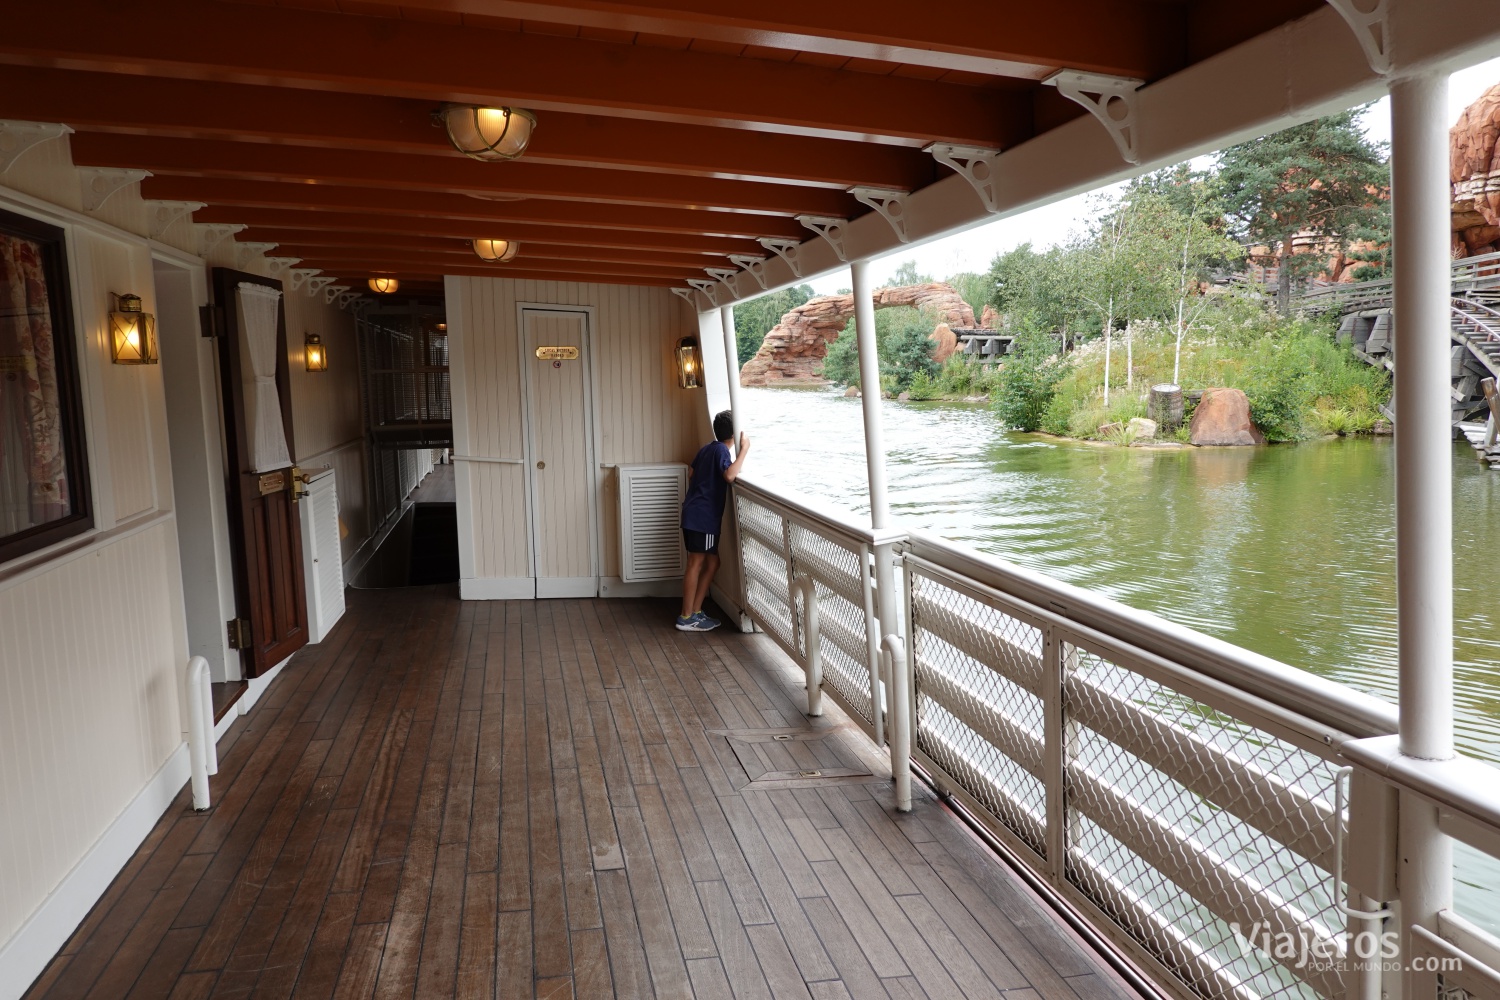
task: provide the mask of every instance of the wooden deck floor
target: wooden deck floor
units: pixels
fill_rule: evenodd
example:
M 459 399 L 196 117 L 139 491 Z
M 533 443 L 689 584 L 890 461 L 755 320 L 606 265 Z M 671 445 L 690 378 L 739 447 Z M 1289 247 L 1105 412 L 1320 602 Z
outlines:
M 212 810 L 194 815 L 184 791 L 28 996 L 34 998 L 598 998 L 996 998 L 1011 1000 L 1120 1000 L 1131 994 L 924 790 L 909 817 L 890 812 L 888 772 L 837 712 L 813 721 L 799 713 L 800 676 L 765 636 L 676 633 L 668 601 L 460 602 L 447 586 L 350 594 L 350 611 L 326 642 L 303 650 L 223 742 Z M 873 778 L 759 782 L 741 760 L 806 769 L 864 763 Z M 729 739 L 710 730 L 811 729 L 810 736 L 783 742 L 749 732 Z

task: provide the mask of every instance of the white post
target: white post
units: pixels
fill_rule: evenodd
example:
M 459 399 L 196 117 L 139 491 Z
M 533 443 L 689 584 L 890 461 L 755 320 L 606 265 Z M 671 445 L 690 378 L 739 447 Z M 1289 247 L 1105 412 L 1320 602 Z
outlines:
M 1405 755 L 1433 760 L 1453 757 L 1452 680 L 1453 617 L 1452 472 L 1450 369 L 1450 187 L 1446 74 L 1427 74 L 1391 83 L 1394 313 L 1396 339 L 1395 396 L 1398 408 L 1395 432 L 1398 645 L 1400 748 Z M 1403 928 L 1416 923 L 1436 931 L 1435 913 L 1452 905 L 1452 844 L 1437 828 L 1437 809 L 1411 795 L 1402 795 L 1399 808 L 1401 912 Z M 1426 1000 L 1437 995 L 1435 973 L 1406 972 L 1404 987 L 1406 1000 Z M 1403 933 L 1403 953 L 1411 958 L 1409 933 Z
M 881 413 L 881 395 L 878 352 L 872 293 L 869 284 L 866 261 L 858 260 L 850 264 L 856 329 L 872 526 L 876 528 L 888 527 L 889 518 Z
M 741 404 L 740 366 L 738 361 L 737 342 L 733 306 L 720 307 L 720 318 L 726 355 L 726 366 L 730 404 L 734 417 L 736 432 L 746 428 L 746 417 Z M 735 436 L 735 448 L 737 454 L 738 432 Z
M 866 261 L 858 260 L 850 264 L 854 304 L 872 526 L 877 529 L 889 527 L 890 520 L 883 441 L 878 349 L 872 292 L 869 284 Z M 911 808 L 910 775 L 911 692 L 910 667 L 903 648 L 886 656 L 887 707 L 892 714 L 891 725 L 885 729 L 890 739 L 896 806 L 902 812 Z M 884 649 L 894 638 L 901 647 L 891 544 L 878 544 L 873 547 L 877 612 Z

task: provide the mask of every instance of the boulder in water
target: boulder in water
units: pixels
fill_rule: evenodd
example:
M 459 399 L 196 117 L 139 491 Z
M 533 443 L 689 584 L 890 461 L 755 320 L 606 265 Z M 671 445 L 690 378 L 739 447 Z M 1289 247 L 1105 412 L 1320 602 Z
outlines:
M 1148 418 L 1136 417 L 1130 419 L 1127 428 L 1128 435 L 1135 440 L 1146 440 L 1154 438 L 1157 434 L 1158 426 L 1156 421 Z
M 1202 397 L 1195 409 L 1190 425 L 1190 443 L 1196 446 L 1235 446 L 1265 444 L 1265 438 L 1251 420 L 1248 401 L 1242 390 L 1230 388 L 1208 388 L 1203 391 Z
M 857 386 L 850 386 L 844 391 L 843 395 L 848 398 L 857 398 L 861 395 L 860 390 Z

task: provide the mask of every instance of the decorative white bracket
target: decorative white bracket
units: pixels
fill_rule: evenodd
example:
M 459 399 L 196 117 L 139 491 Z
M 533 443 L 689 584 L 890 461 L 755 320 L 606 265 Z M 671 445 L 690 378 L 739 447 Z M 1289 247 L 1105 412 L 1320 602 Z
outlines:
M 804 215 L 796 217 L 798 222 L 824 238 L 833 249 L 839 260 L 848 262 L 844 245 L 844 237 L 847 220 L 834 217 Z
M 205 207 L 205 203 L 190 201 L 147 201 L 151 209 L 149 228 L 149 236 L 153 239 L 158 239 L 173 225 L 198 209 Z
M 731 254 L 728 259 L 749 274 L 756 280 L 762 290 L 768 287 L 765 272 L 765 258 L 749 255 Z
M 705 295 L 715 307 L 719 305 L 716 293 L 716 283 L 708 279 L 687 279 L 687 283 Z
M 362 317 L 365 312 L 374 304 L 373 300 L 357 293 L 348 307 L 358 317 Z
M 238 242 L 234 245 L 236 266 L 242 268 L 254 261 L 257 256 L 263 257 L 278 245 L 277 243 L 251 242 Z
M 767 237 L 756 240 L 764 247 L 781 257 L 788 265 L 796 277 L 803 277 L 800 258 L 800 245 L 797 241 Z
M 670 291 L 681 298 L 696 309 L 698 304 L 696 300 L 696 294 L 694 290 L 690 288 L 671 287 Z
M 1044 79 L 1041 83 L 1056 86 L 1061 94 L 1082 106 L 1096 117 L 1106 128 L 1126 161 L 1133 164 L 1140 163 L 1137 130 L 1138 89 L 1143 85 L 1143 80 L 1064 69 Z
M 308 278 L 306 282 L 306 292 L 311 297 L 315 297 L 331 284 L 338 280 L 336 276 L 319 275 L 317 276 Z
M 326 303 L 331 305 L 342 296 L 351 291 L 351 286 L 334 284 L 327 286 L 324 290 L 324 299 Z
M 322 272 L 316 269 L 295 268 L 290 271 L 290 289 L 293 291 L 299 290 L 305 286 L 313 278 Z M 328 279 L 331 281 L 336 279 Z
M 0 174 L 6 172 L 22 154 L 34 146 L 75 131 L 70 127 L 60 123 L 39 123 L 9 120 L 0 120 Z
M 284 273 L 295 265 L 301 262 L 300 258 L 268 256 L 265 259 L 272 277 L 277 277 Z
M 1329 4 L 1344 18 L 1354 32 L 1373 71 L 1382 76 L 1388 75 L 1391 71 L 1389 8 L 1389 0 L 1328 0 Z
M 908 192 L 903 191 L 865 186 L 857 186 L 849 189 L 849 193 L 859 201 L 875 210 L 891 225 L 898 239 L 903 243 L 909 242 L 910 238 L 907 231 L 906 212 Z
M 997 163 L 1000 151 L 995 149 L 957 145 L 948 143 L 935 143 L 925 149 L 938 162 L 954 170 L 968 181 L 979 196 L 987 212 L 994 214 L 999 211 L 998 190 L 996 183 Z
M 213 224 L 200 224 L 200 256 L 207 257 L 225 240 L 248 227 L 241 224 L 228 224 L 217 223 Z
M 731 278 L 736 278 L 742 271 L 731 268 L 706 268 L 705 272 L 725 285 L 734 296 L 739 294 L 735 284 L 731 283 Z
M 342 309 L 346 309 L 357 300 L 362 298 L 361 293 L 353 290 L 346 290 L 339 296 L 337 305 Z
M 134 168 L 80 167 L 83 209 L 88 212 L 97 211 L 118 191 L 151 175 L 150 171 Z

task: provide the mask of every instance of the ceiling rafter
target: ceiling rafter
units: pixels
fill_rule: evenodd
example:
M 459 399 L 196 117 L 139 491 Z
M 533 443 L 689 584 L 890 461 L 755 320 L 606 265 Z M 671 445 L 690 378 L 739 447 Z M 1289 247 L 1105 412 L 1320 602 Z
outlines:
M 72 145 L 74 162 L 83 166 L 145 168 L 156 174 L 328 183 L 395 189 L 485 193 L 561 200 L 687 208 L 706 207 L 724 211 L 784 215 L 802 212 L 851 214 L 857 203 L 844 192 L 817 188 L 531 164 L 523 161 L 494 165 L 459 157 L 441 158 L 296 146 L 77 132 Z
M 779 130 L 838 137 L 879 137 L 915 146 L 941 141 L 1006 148 L 1030 135 L 1031 86 L 977 87 L 720 54 L 410 21 L 392 32 L 387 21 L 319 11 L 182 0 L 155 0 L 147 5 L 100 4 L 82 0 L 51 0 L 8 11 L 6 32 L 0 34 L 0 62 L 15 64 L 397 96 L 437 101 L 514 103 L 539 110 L 560 110 Z

